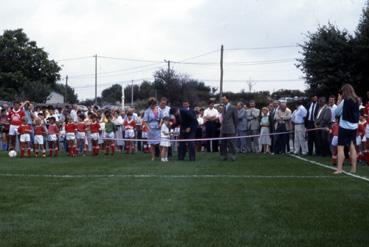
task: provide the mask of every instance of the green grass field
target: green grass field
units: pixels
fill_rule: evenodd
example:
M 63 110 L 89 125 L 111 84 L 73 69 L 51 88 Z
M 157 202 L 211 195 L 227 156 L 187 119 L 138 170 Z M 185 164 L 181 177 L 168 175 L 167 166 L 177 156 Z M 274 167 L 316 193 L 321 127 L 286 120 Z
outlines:
M 66 157 L 39 159 L 10 159 L 3 152 L 0 156 L 0 247 L 19 246 L 192 246 L 369 246 L 369 182 L 345 175 L 333 176 L 332 171 L 288 156 L 243 155 L 235 162 L 221 162 L 215 154 L 200 154 L 196 163 L 173 161 L 168 163 L 150 162 L 147 155 L 137 154 L 132 156 L 118 155 L 114 158 L 105 156 L 72 158 Z M 369 168 L 359 167 L 361 175 L 369 177 Z

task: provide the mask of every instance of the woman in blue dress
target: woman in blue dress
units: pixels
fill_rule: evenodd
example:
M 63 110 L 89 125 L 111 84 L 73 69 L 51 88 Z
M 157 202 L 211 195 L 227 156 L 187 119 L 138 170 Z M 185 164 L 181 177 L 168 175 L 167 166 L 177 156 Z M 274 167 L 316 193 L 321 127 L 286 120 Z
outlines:
M 148 143 L 150 145 L 151 155 L 151 160 L 155 160 L 155 153 L 160 143 L 160 123 L 159 110 L 156 99 L 154 98 L 150 98 L 148 104 L 149 106 L 145 111 L 143 119 L 142 119 L 148 127 L 149 129 L 147 139 L 149 140 Z

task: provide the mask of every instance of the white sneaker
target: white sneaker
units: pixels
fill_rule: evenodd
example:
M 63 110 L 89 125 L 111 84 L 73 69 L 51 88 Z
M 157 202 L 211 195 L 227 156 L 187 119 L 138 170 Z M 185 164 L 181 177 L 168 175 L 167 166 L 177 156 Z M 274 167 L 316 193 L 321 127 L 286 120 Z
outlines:
M 165 158 L 165 161 L 168 162 L 168 158 Z

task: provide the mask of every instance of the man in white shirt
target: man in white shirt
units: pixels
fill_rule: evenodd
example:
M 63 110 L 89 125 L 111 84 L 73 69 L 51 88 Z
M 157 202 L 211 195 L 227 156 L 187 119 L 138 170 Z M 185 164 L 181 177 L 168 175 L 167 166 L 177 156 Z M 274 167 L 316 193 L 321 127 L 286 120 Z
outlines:
M 328 105 L 331 111 L 332 115 L 332 121 L 330 122 L 334 123 L 336 122 L 335 119 L 335 111 L 337 107 L 337 105 L 335 103 L 335 96 L 330 96 L 329 98 Z
M 306 109 L 303 105 L 299 105 L 292 115 L 292 122 L 294 125 L 294 152 L 295 154 L 299 154 L 301 149 L 301 155 L 306 155 L 308 151 L 307 143 L 305 139 L 306 130 L 305 125 L 305 118 L 307 114 L 307 110 Z
M 214 107 L 214 103 L 213 101 L 209 101 L 208 108 L 205 109 L 203 117 L 205 123 L 206 137 L 207 138 L 215 138 L 220 136 L 217 136 L 217 125 L 219 122 L 219 114 L 218 110 Z M 207 141 L 206 144 L 206 148 L 208 152 L 218 152 L 218 141 Z

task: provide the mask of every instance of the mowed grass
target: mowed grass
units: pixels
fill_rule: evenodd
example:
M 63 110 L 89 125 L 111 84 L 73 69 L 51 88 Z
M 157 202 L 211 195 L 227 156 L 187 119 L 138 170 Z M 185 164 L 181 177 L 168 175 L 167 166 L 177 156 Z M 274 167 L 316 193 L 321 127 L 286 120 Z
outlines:
M 10 159 L 2 152 L 0 159 L 0 246 L 157 246 L 369 246 L 369 182 L 343 175 L 338 176 L 332 175 L 332 171 L 286 156 L 240 155 L 236 162 L 222 162 L 216 154 L 200 154 L 196 162 L 171 161 L 167 163 L 151 162 L 147 155 L 137 154 L 130 156 L 124 155 L 74 158 L 66 157 L 39 159 Z M 360 167 L 361 174 L 369 174 L 369 168 Z M 150 177 L 123 177 L 129 175 L 153 175 Z M 50 174 L 71 176 L 37 176 Z M 213 177 L 192 175 L 218 175 Z

